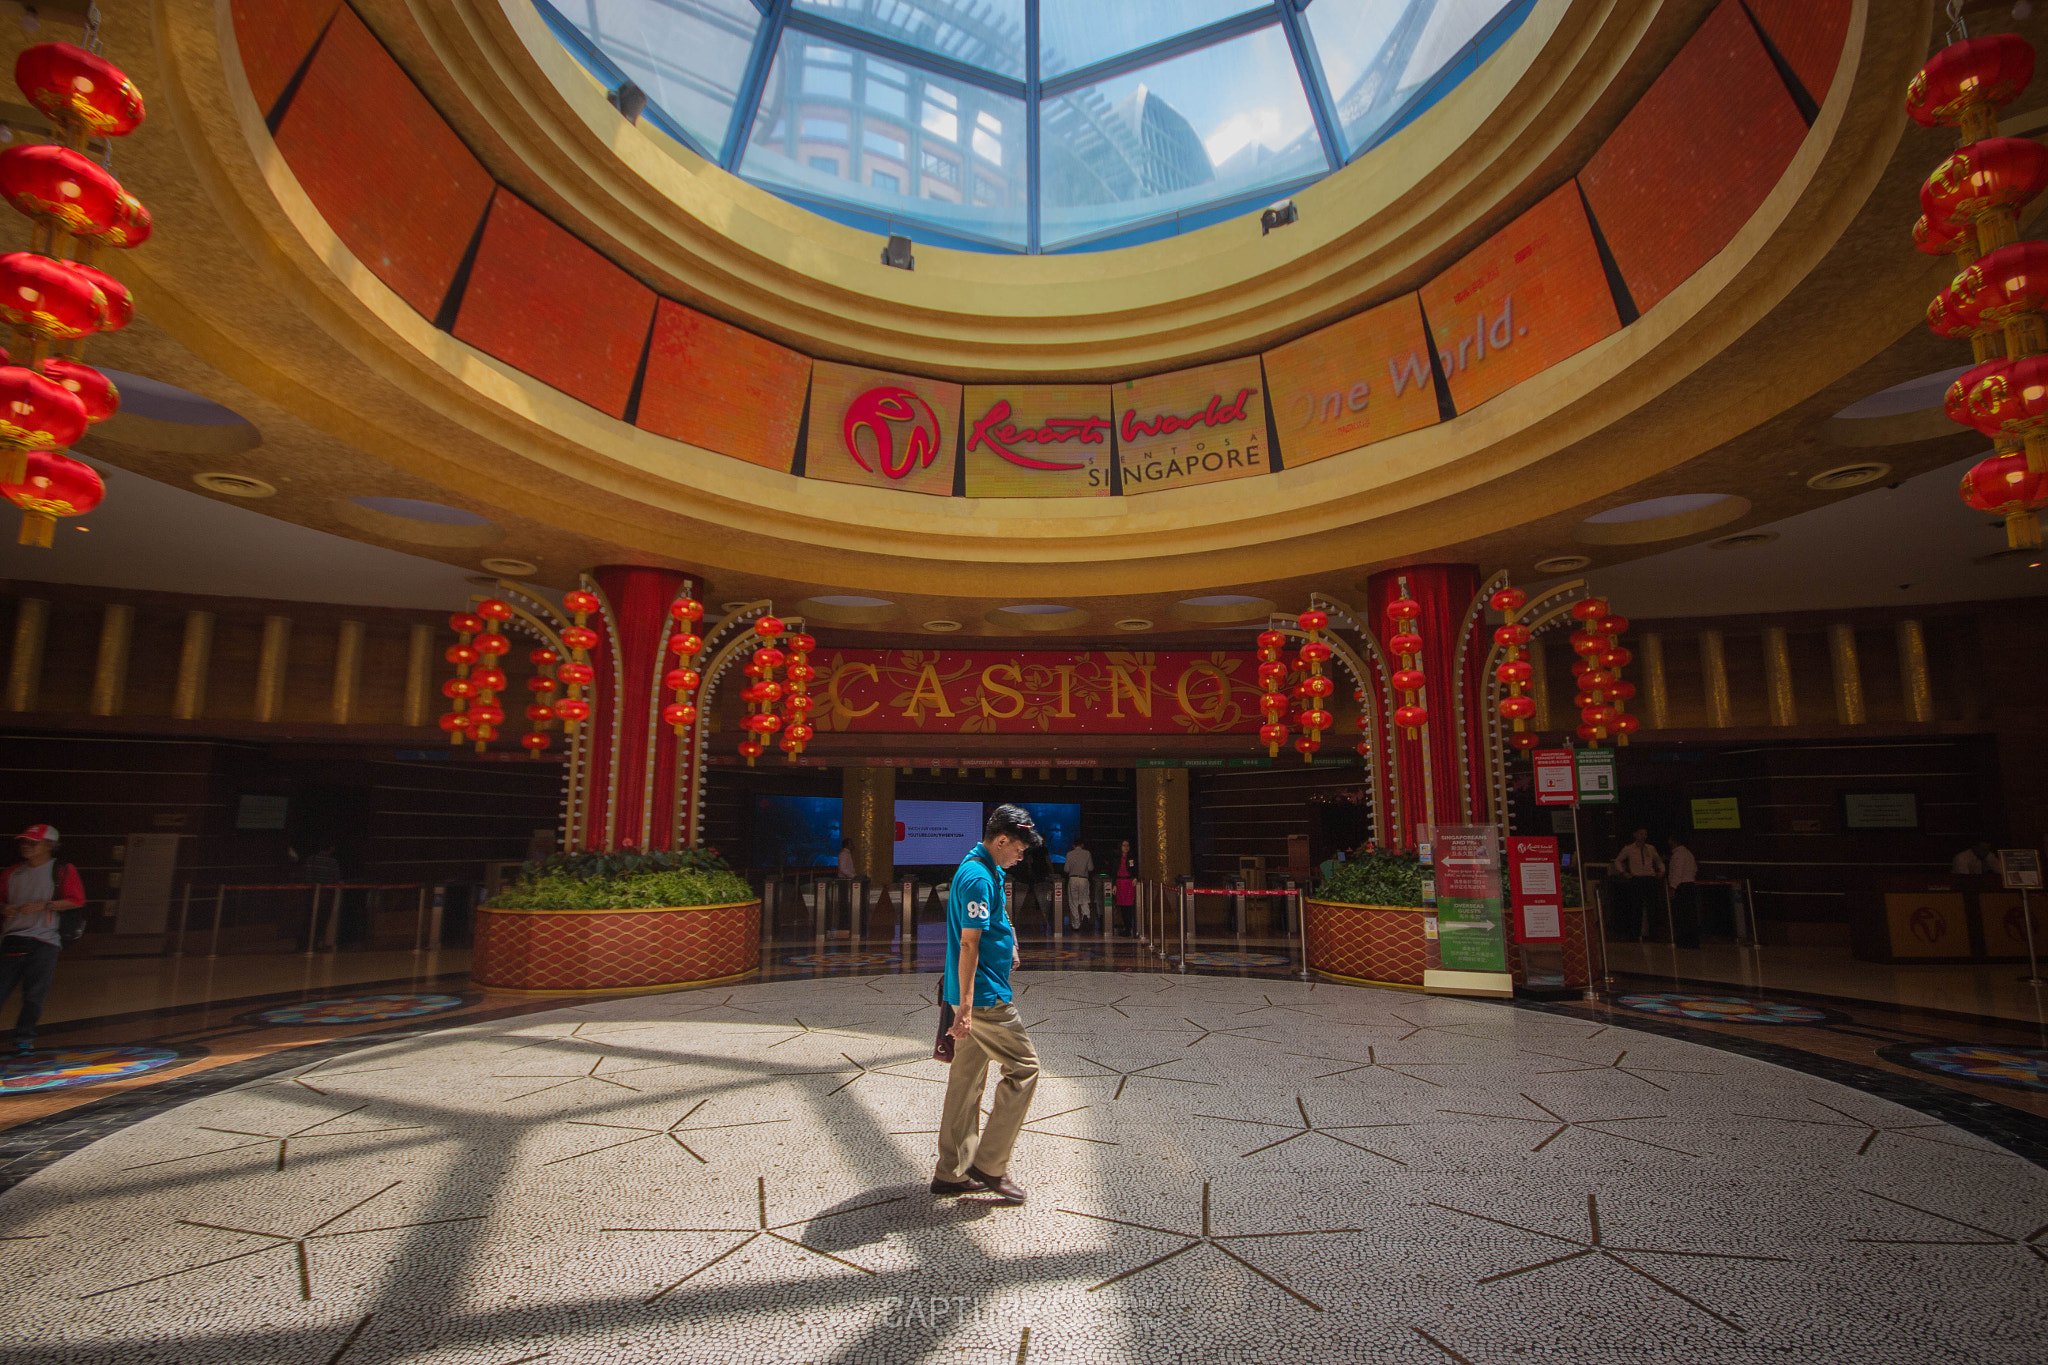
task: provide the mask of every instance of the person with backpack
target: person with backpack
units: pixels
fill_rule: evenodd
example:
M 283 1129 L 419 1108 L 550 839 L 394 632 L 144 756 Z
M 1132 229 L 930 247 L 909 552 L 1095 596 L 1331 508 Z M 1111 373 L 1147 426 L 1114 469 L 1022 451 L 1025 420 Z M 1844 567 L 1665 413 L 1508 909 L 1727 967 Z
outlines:
M 76 866 L 55 861 L 60 833 L 48 824 L 34 824 L 16 837 L 20 860 L 5 872 L 5 919 L 0 924 L 0 1008 L 20 984 L 22 999 L 14 1030 L 14 1051 L 31 1052 L 43 1006 L 53 981 L 64 938 L 62 931 L 65 912 L 82 909 L 86 899 Z

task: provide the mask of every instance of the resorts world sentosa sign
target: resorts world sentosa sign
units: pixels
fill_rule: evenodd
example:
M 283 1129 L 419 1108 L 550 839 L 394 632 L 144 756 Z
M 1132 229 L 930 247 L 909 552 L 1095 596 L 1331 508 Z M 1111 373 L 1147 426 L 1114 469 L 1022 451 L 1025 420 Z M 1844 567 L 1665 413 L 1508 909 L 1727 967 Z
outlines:
M 1172 735 L 1255 732 L 1261 720 L 1255 662 L 1245 653 L 1086 651 L 904 651 L 848 649 L 823 651 L 813 657 L 820 676 L 812 685 L 812 721 L 821 733 L 1095 734 Z

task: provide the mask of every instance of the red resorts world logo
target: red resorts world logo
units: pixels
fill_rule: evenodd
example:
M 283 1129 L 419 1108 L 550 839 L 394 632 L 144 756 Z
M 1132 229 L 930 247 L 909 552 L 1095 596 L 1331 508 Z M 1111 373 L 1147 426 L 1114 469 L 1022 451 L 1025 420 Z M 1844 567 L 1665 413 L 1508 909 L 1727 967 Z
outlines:
M 895 480 L 904 479 L 916 469 L 930 467 L 940 451 L 939 421 L 930 406 L 915 393 L 900 387 L 879 387 L 862 392 L 849 403 L 843 422 L 843 437 L 846 451 L 861 469 Z M 909 424 L 900 454 L 898 450 L 898 424 Z

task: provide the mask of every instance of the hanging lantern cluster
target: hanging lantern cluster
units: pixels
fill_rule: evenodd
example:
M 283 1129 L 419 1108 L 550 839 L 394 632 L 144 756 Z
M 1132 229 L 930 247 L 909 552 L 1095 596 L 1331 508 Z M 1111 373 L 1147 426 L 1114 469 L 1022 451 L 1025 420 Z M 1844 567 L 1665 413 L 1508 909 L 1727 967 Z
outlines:
M 1257 640 L 1259 663 L 1257 675 L 1262 691 L 1260 705 L 1264 720 L 1259 731 L 1259 741 L 1267 746 L 1270 757 L 1276 757 L 1280 746 L 1287 741 L 1290 732 L 1286 721 L 1290 708 L 1289 696 L 1283 689 L 1291 670 L 1281 657 L 1287 639 L 1281 631 L 1269 630 L 1260 634 Z
M 1292 718 L 1304 733 L 1294 740 L 1294 747 L 1307 762 L 1321 748 L 1321 732 L 1334 724 L 1334 716 L 1327 708 L 1328 698 L 1334 693 L 1334 680 L 1323 672 L 1323 664 L 1332 657 L 1332 647 L 1322 636 L 1328 627 L 1328 613 L 1312 608 L 1298 615 L 1297 626 L 1308 638 L 1300 647 L 1297 658 L 1303 676 L 1292 689 L 1301 707 Z
M 1629 626 L 1627 618 L 1613 613 L 1605 600 L 1593 596 L 1573 605 L 1572 616 L 1581 626 L 1571 637 L 1570 646 L 1579 657 L 1571 668 L 1581 690 L 1573 697 L 1581 715 L 1577 736 L 1597 748 L 1600 741 L 1613 737 L 1618 745 L 1627 745 L 1629 735 L 1640 731 L 1640 719 L 1626 711 L 1626 703 L 1637 694 L 1634 685 L 1620 678 L 1620 672 L 1633 658 L 1632 652 L 1619 644 L 1618 638 Z
M 742 719 L 742 727 L 751 735 L 739 744 L 738 751 L 750 767 L 765 750 L 765 741 L 783 728 L 784 720 L 774 707 L 784 694 L 784 684 L 774 679 L 774 672 L 786 663 L 786 654 L 774 644 L 786 633 L 785 622 L 769 614 L 755 622 L 755 632 L 762 642 L 743 671 L 752 680 L 741 694 L 749 713 Z
M 1364 688 L 1354 688 L 1354 700 L 1360 707 L 1356 720 L 1356 726 L 1360 732 L 1360 736 L 1355 747 L 1362 761 L 1369 764 L 1372 757 L 1372 747 L 1370 737 L 1370 718 L 1367 710 L 1368 702 L 1367 694 Z
M 497 599 L 486 599 L 477 604 L 476 614 L 486 622 L 486 629 L 474 637 L 473 646 L 478 656 L 477 666 L 470 671 L 469 680 L 475 690 L 468 711 L 471 721 L 468 732 L 480 753 L 496 737 L 506 715 L 497 697 L 507 689 L 507 678 L 499 663 L 500 658 L 510 653 L 510 640 L 499 631 L 499 626 L 515 615 L 509 604 Z
M 1915 244 L 1924 253 L 1955 256 L 1960 271 L 1927 308 L 1928 323 L 1938 336 L 1971 341 L 1976 364 L 1951 385 L 1944 405 L 1948 417 L 1994 440 L 1996 452 L 1963 475 L 1959 496 L 1971 508 L 2003 516 L 2010 548 L 2038 548 L 2042 541 L 2037 513 L 2048 498 L 2048 315 L 2048 243 L 2019 240 L 2018 212 L 2048 187 L 2048 150 L 2030 139 L 1997 137 L 1998 110 L 2024 90 L 2034 76 L 2034 49 L 2015 34 L 1997 34 L 1954 42 L 1927 62 L 1907 87 L 1906 111 L 1920 125 L 1956 127 L 1961 145 L 1931 174 L 1920 190 L 1923 215 L 1913 229 Z
M 578 724 L 590 718 L 592 708 L 583 691 L 594 684 L 595 671 L 590 662 L 590 652 L 598 644 L 598 633 L 587 625 L 590 617 L 602 609 L 602 600 L 595 594 L 582 589 L 564 594 L 563 606 L 572 616 L 574 623 L 561 631 L 562 645 L 570 651 L 570 658 L 558 664 L 554 673 L 565 695 L 552 706 L 553 715 L 564 722 L 565 735 L 574 737 Z
M 790 658 L 785 671 L 786 681 L 783 699 L 784 711 L 782 729 L 777 742 L 780 748 L 791 757 L 801 754 L 816 732 L 808 716 L 813 703 L 807 689 L 817 673 L 808 656 L 816 649 L 817 640 L 806 632 L 788 636 L 786 643 Z
M 105 493 L 98 472 L 63 453 L 89 426 L 112 416 L 119 408 L 119 393 L 104 374 L 79 360 L 87 337 L 124 328 L 134 317 L 132 297 L 124 285 L 92 264 L 99 247 L 137 247 L 151 235 L 151 216 L 102 165 L 84 155 L 88 138 L 125 136 L 145 117 L 142 98 L 123 72 L 96 54 L 68 43 L 46 43 L 24 49 L 15 66 L 16 84 L 70 145 L 20 145 L 0 153 L 0 196 L 33 221 L 30 250 L 0 254 L 0 320 L 16 332 L 14 351 L 0 351 L 0 492 L 25 512 L 19 543 L 49 548 L 57 518 L 82 515 L 97 507 Z
M 1390 679 L 1391 687 L 1402 695 L 1402 704 L 1394 710 L 1394 722 L 1404 730 L 1406 738 L 1415 739 L 1428 721 L 1424 692 L 1426 678 L 1421 666 L 1422 638 L 1416 628 L 1422 613 L 1422 605 L 1412 598 L 1403 596 L 1390 601 L 1386 609 L 1390 631 L 1387 643 L 1389 650 L 1399 662 Z
M 1512 726 L 1507 742 L 1515 749 L 1526 752 L 1537 746 L 1540 736 L 1527 727 L 1535 714 L 1535 702 L 1525 691 L 1534 676 L 1533 663 L 1524 655 L 1531 636 L 1530 627 L 1517 621 L 1518 614 L 1527 603 L 1527 593 L 1520 589 L 1507 586 L 1489 597 L 1489 606 L 1504 615 L 1505 623 L 1494 631 L 1495 644 L 1505 651 L 1505 658 L 1495 669 L 1496 680 L 1508 690 L 1498 703 L 1498 714 Z
M 551 698 L 560 685 L 552 670 L 560 663 L 560 655 L 554 648 L 543 646 L 529 651 L 529 661 L 536 670 L 527 678 L 526 685 L 535 698 L 526 708 L 525 714 L 532 727 L 519 740 L 533 758 L 537 760 L 553 741 L 547 730 L 555 717 Z
M 700 712 L 694 698 L 702 682 L 702 675 L 694 664 L 705 643 L 694 627 L 704 614 L 703 604 L 693 598 L 679 598 L 670 604 L 670 614 L 678 628 L 669 636 L 668 649 L 676 658 L 676 665 L 666 672 L 662 683 L 674 693 L 674 699 L 661 710 L 662 718 L 680 738 L 697 719 Z
M 472 642 L 475 636 L 486 630 L 486 621 L 475 613 L 461 612 L 448 617 L 448 625 L 457 635 L 457 643 L 446 650 L 444 658 L 456 667 L 456 676 L 443 682 L 441 690 L 453 703 L 452 709 L 440 717 L 438 724 L 449 735 L 450 744 L 460 744 L 467 738 L 475 719 L 469 714 L 469 702 L 476 695 L 477 687 L 471 676 L 472 667 L 478 663 L 480 655 Z

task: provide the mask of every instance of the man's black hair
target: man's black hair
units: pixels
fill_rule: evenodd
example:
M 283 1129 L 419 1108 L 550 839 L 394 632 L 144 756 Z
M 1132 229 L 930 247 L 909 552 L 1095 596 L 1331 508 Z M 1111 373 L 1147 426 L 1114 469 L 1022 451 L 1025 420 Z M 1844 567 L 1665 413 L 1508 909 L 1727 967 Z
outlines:
M 1037 831 L 1031 815 L 1016 804 L 1004 803 L 991 811 L 985 823 L 984 840 L 991 840 L 1002 835 L 1008 835 L 1023 842 L 1029 847 L 1036 847 L 1043 843 L 1043 836 Z

